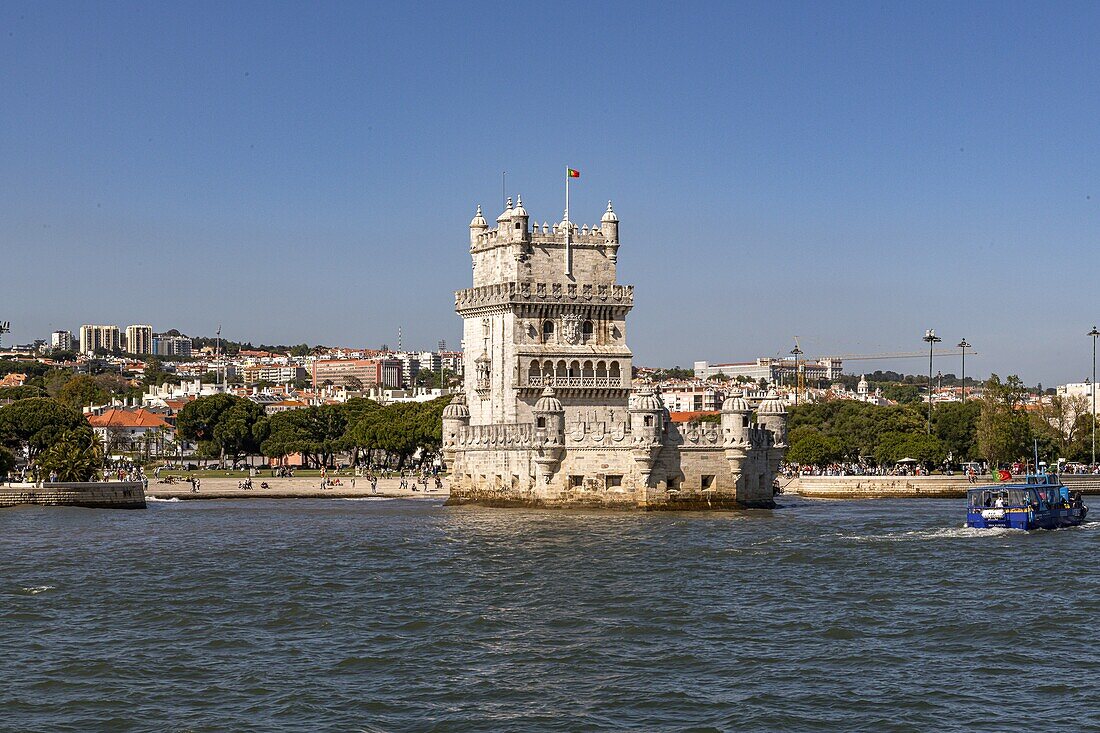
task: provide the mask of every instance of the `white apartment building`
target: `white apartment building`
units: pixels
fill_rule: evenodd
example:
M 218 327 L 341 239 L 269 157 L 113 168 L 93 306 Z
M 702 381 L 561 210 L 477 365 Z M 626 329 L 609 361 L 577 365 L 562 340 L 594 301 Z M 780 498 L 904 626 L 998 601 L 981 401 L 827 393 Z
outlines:
M 97 325 L 87 324 L 80 327 L 79 345 L 81 353 L 89 354 L 94 352 L 98 349 L 104 349 L 109 352 L 121 351 L 121 333 L 118 326 L 108 325 Z
M 1089 381 L 1088 382 L 1072 383 L 1061 385 L 1056 388 L 1056 394 L 1063 397 L 1084 397 L 1088 402 L 1088 410 L 1092 411 L 1094 406 L 1092 403 L 1092 385 Z M 1097 401 L 1100 405 L 1100 388 L 1097 391 Z
M 140 355 L 153 353 L 153 330 L 151 325 L 145 325 L 139 324 L 127 326 L 125 333 L 126 337 L 126 352 L 132 354 L 136 354 Z
M 72 350 L 74 345 L 74 339 L 72 333 L 66 330 L 56 331 L 51 334 L 51 345 L 53 349 L 66 350 Z

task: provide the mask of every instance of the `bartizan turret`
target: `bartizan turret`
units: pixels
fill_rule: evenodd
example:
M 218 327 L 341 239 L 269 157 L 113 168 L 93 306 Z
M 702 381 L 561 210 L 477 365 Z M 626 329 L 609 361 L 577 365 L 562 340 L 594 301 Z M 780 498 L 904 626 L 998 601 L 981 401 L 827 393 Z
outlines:
M 482 208 L 478 204 L 475 216 L 474 216 L 470 223 L 470 241 L 471 247 L 477 244 L 479 237 L 483 234 L 488 231 L 488 225 L 482 213 Z
M 653 467 L 662 447 L 665 427 L 664 423 L 665 413 L 664 406 L 651 388 L 643 388 L 637 393 L 633 402 L 629 409 L 633 456 L 640 474 L 639 491 L 646 490 Z
M 734 392 L 724 400 L 721 410 L 721 423 L 724 447 L 744 449 L 749 445 L 750 414 L 751 408 L 743 392 Z
M 606 241 L 608 250 L 607 255 L 611 262 L 617 262 L 617 254 L 619 246 L 619 220 L 612 207 L 612 203 L 609 199 L 606 210 L 601 219 L 600 229 Z
M 565 409 L 551 387 L 547 386 L 543 390 L 540 397 L 532 409 L 534 420 L 534 442 L 535 454 L 534 459 L 544 483 L 550 483 L 561 459 L 565 445 Z
M 470 414 L 464 393 L 458 393 L 444 409 L 442 415 L 442 450 L 444 462 L 447 469 L 452 466 L 462 430 L 469 424 Z
M 771 434 L 771 445 L 784 450 L 787 446 L 787 413 L 783 403 L 779 398 L 775 390 L 770 389 L 760 404 L 757 412 L 759 425 Z

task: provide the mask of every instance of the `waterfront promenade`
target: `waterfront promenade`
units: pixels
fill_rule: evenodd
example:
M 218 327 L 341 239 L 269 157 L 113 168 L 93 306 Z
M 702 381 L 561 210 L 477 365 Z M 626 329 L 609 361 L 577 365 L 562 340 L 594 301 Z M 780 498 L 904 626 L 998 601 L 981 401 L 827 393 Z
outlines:
M 809 498 L 837 499 L 936 498 L 960 498 L 965 496 L 968 489 L 990 484 L 992 480 L 987 476 L 979 476 L 974 483 L 969 483 L 965 475 L 945 476 L 941 475 L 923 476 L 889 476 L 860 475 L 856 476 L 807 476 L 779 480 L 785 494 L 795 494 Z M 1100 494 L 1100 476 L 1080 474 L 1063 474 L 1059 477 L 1068 488 L 1087 494 Z M 1014 476 L 1013 482 L 1022 483 L 1026 477 Z
M 361 498 L 380 497 L 384 498 L 445 499 L 449 496 L 448 480 L 444 477 L 442 490 L 434 490 L 434 479 L 429 480 L 426 493 L 418 483 L 416 492 L 409 488 L 401 489 L 400 478 L 378 479 L 377 493 L 372 492 L 369 480 L 361 477 L 356 478 L 354 488 L 350 477 L 340 477 L 341 485 L 322 489 L 320 477 L 281 478 L 257 477 L 252 480 L 253 489 L 239 489 L 240 478 L 203 478 L 200 474 L 201 490 L 193 492 L 189 483 L 168 484 L 151 481 L 146 491 L 147 497 L 154 500 L 161 499 L 200 500 L 204 499 L 295 498 Z M 267 482 L 269 489 L 260 488 L 261 482 Z

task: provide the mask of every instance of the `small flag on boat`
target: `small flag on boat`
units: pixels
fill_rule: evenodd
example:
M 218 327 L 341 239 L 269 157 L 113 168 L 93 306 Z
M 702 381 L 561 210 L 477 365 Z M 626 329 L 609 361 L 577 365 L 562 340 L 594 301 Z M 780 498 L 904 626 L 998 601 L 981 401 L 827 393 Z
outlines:
M 1012 480 L 1012 475 L 1009 471 L 1001 469 L 993 470 L 993 478 L 995 481 L 1000 483 L 1009 482 Z
M 572 168 L 567 168 L 567 176 L 570 178 L 580 178 L 580 171 Z

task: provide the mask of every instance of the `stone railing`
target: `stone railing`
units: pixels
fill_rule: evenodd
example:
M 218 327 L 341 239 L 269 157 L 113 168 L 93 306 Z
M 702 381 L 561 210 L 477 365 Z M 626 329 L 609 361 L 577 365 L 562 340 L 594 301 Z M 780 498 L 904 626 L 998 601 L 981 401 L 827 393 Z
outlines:
M 456 307 L 500 304 L 505 303 L 540 303 L 573 302 L 618 303 L 633 304 L 633 286 L 612 284 L 542 283 L 528 283 L 506 282 L 485 286 L 480 286 L 456 291 L 455 296 Z
M 519 386 L 537 387 L 570 388 L 621 388 L 625 386 L 621 376 L 562 377 L 558 376 L 527 376 L 525 385 Z

